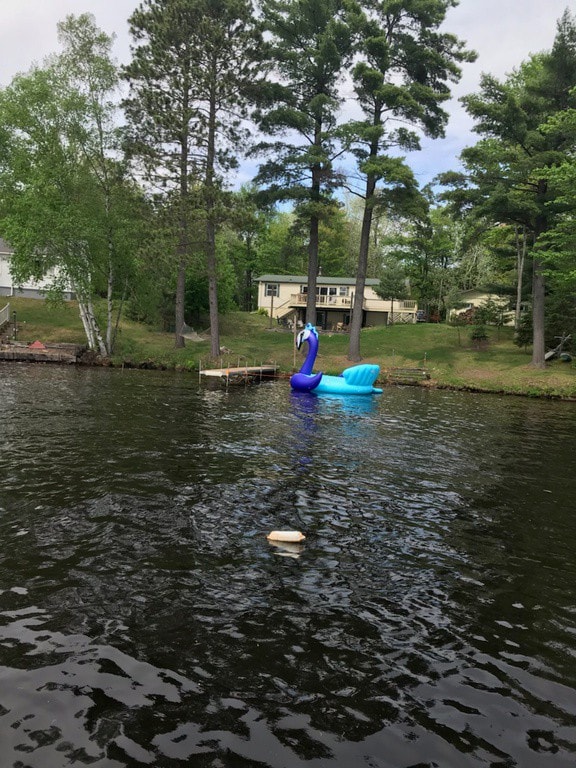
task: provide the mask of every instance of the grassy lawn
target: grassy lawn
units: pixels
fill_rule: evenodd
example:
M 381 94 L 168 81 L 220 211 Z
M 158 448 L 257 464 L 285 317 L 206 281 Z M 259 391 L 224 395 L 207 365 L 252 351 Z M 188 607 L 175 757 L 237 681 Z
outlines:
M 543 396 L 576 397 L 576 367 L 574 363 L 552 362 L 542 371 L 530 367 L 530 353 L 517 348 L 512 342 L 512 328 L 489 329 L 489 341 L 479 349 L 470 340 L 471 328 L 456 328 L 441 324 L 418 324 L 363 329 L 361 339 L 362 361 L 380 364 L 383 379 L 395 367 L 425 368 L 431 375 L 427 385 Z M 121 323 L 114 365 L 129 361 L 136 365 L 146 361 L 169 368 L 197 370 L 197 366 L 274 363 L 286 374 L 300 367 L 303 354 L 295 352 L 293 334 L 281 329 L 264 316 L 237 312 L 222 317 L 220 326 L 221 344 L 226 350 L 218 361 L 210 360 L 210 340 L 198 342 L 188 340 L 185 349 L 174 349 L 174 335 L 126 320 Z M 10 298 L 11 312 L 16 311 L 19 340 L 29 342 L 39 339 L 44 342 L 86 342 L 75 301 L 54 308 L 41 300 Z M 353 363 L 347 360 L 348 338 L 346 334 L 322 333 L 315 370 L 336 374 Z M 0 298 L 0 309 L 6 303 Z

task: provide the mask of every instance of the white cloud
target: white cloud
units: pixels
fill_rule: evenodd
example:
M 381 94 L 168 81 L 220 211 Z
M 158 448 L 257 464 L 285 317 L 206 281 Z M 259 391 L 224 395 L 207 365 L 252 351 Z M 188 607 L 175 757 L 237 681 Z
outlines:
M 129 55 L 128 18 L 138 5 L 137 0 L 114 0 L 110 3 L 99 0 L 0 0 L 0 87 L 6 86 L 17 73 L 28 71 L 33 64 L 42 62 L 44 58 L 58 50 L 57 33 L 57 23 L 65 19 L 67 15 L 89 13 L 93 14 L 99 27 L 109 34 L 115 33 L 117 37 L 115 55 L 120 60 L 125 61 Z
M 568 6 L 572 13 L 576 12 L 576 0 L 471 0 L 461 0 L 460 5 L 448 12 L 444 28 L 466 42 L 468 48 L 476 51 L 479 57 L 475 63 L 462 65 L 462 79 L 453 89 L 454 98 L 447 107 L 450 117 L 445 139 L 422 142 L 423 151 L 410 154 L 409 160 L 421 185 L 429 182 L 436 173 L 458 169 L 458 155 L 464 147 L 474 144 L 480 137 L 472 132 L 473 123 L 457 99 L 463 95 L 478 91 L 481 74 L 488 73 L 502 79 L 516 68 L 532 54 L 551 49 L 556 33 L 557 23 Z

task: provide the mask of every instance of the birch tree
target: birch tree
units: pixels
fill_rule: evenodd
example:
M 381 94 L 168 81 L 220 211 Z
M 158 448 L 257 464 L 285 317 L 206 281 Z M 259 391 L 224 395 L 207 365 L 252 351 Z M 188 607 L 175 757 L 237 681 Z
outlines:
M 118 73 L 111 59 L 112 38 L 99 30 L 91 16 L 70 17 L 57 26 L 63 50 L 26 74 L 18 76 L 0 95 L 0 114 L 5 140 L 1 169 L 1 229 L 15 250 L 12 267 L 18 279 L 39 278 L 54 270 L 53 291 L 59 292 L 68 283 L 76 294 L 89 348 L 104 356 L 112 355 L 115 336 L 130 275 L 130 257 L 137 246 L 137 226 L 135 215 L 139 210 L 139 194 L 127 181 L 117 150 L 116 105 L 113 98 L 118 81 Z M 103 292 L 106 296 L 106 317 L 103 331 L 94 302 Z

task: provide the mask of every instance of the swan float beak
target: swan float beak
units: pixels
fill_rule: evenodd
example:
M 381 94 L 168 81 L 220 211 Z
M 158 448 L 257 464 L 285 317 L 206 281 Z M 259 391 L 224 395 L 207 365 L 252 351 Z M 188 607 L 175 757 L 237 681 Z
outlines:
M 307 341 L 313 333 L 318 339 L 318 333 L 316 330 L 316 328 L 309 323 L 307 323 L 304 329 L 298 333 L 296 340 L 296 346 L 298 350 L 299 350 L 304 341 Z
M 309 332 L 306 328 L 298 333 L 296 340 L 296 347 L 299 351 L 304 341 L 308 338 L 309 334 Z

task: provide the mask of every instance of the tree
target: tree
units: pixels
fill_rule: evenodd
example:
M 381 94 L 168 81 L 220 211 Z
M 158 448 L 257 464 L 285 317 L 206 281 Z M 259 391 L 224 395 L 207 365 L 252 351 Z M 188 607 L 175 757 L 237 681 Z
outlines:
M 420 307 L 430 316 L 444 314 L 447 307 L 447 297 L 453 293 L 454 289 L 459 288 L 457 266 L 462 256 L 462 238 L 459 223 L 452 220 L 445 207 L 437 206 L 430 209 L 425 216 L 403 220 L 402 228 L 387 239 L 387 256 L 403 264 L 410 283 L 411 293 L 418 301 Z
M 453 0 L 427 0 L 415 3 L 392 0 L 360 0 L 358 12 L 352 17 L 352 25 L 356 32 L 358 60 L 352 73 L 358 103 L 365 118 L 349 122 L 346 131 L 347 141 L 352 145 L 362 179 L 364 208 L 348 356 L 351 361 L 360 360 L 360 334 L 371 226 L 375 208 L 381 206 L 405 213 L 415 213 L 421 204 L 413 174 L 402 159 L 392 155 L 398 150 L 412 150 L 420 147 L 416 132 L 406 129 L 405 124 L 418 128 L 431 137 L 442 136 L 448 116 L 441 106 L 450 96 L 448 81 L 457 82 L 461 73 L 457 63 L 474 60 L 475 54 L 465 50 L 464 45 L 452 35 L 438 31 L 445 18 L 447 9 L 456 4 Z
M 302 274 L 306 272 L 307 258 L 306 242 L 294 214 L 286 212 L 272 211 L 268 217 L 262 232 L 256 244 L 256 261 L 258 273 L 285 274 Z
M 41 277 L 50 269 L 56 269 L 55 292 L 69 282 L 76 294 L 89 347 L 106 356 L 112 354 L 119 318 L 132 274 L 132 259 L 137 247 L 142 203 L 139 193 L 127 180 L 125 168 L 118 153 L 117 107 L 112 98 L 118 83 L 118 73 L 110 57 L 112 39 L 97 28 L 91 15 L 70 16 L 57 27 L 64 52 L 47 61 L 45 65 L 17 78 L 0 96 L 0 110 L 5 139 L 2 173 L 2 228 L 15 250 L 13 270 L 19 278 Z M 93 301 L 102 293 L 107 298 L 106 329 L 103 334 Z M 119 299 L 114 313 L 114 299 Z
M 374 209 L 371 225 L 370 238 L 366 274 L 367 278 L 378 279 L 382 270 L 382 266 L 385 261 L 389 243 L 402 232 L 403 224 L 401 217 L 381 207 Z M 350 235 L 351 262 L 347 274 L 355 274 L 356 270 L 361 239 L 364 205 L 362 198 L 355 195 L 349 195 L 346 199 L 346 213 Z
M 211 340 L 211 352 L 215 358 L 220 352 L 217 286 L 216 233 L 219 224 L 226 215 L 226 204 L 221 195 L 224 177 L 237 163 L 237 155 L 247 142 L 247 133 L 242 123 L 259 79 L 256 63 L 261 51 L 261 38 L 249 0 L 146 0 L 130 17 L 130 30 L 136 44 L 132 49 L 133 59 L 124 72 L 130 86 L 130 95 L 125 104 L 130 124 L 130 142 L 134 156 L 140 160 L 148 183 L 161 189 L 176 190 L 178 202 L 176 259 L 178 267 L 175 308 L 176 346 L 184 346 L 184 301 L 187 264 L 192 250 L 199 248 L 205 253 L 209 285 Z M 193 212 L 200 210 L 202 217 L 201 235 L 192 223 Z
M 483 244 L 492 251 L 493 257 L 492 269 L 478 274 L 478 278 L 472 287 L 482 286 L 488 288 L 499 284 L 499 288 L 493 292 L 515 294 L 514 325 L 516 332 L 520 327 L 522 307 L 525 300 L 525 278 L 527 270 L 527 260 L 528 251 L 531 240 L 531 234 L 525 226 L 500 223 L 495 224 L 490 222 L 481 234 Z
M 532 366 L 545 367 L 545 267 L 542 247 L 545 243 L 544 235 L 552 228 L 564 209 L 563 201 L 549 182 L 549 169 L 562 164 L 573 140 L 562 131 L 545 130 L 554 115 L 575 105 L 576 97 L 573 90 L 576 83 L 576 26 L 568 10 L 559 22 L 553 46 L 550 52 L 533 56 L 503 82 L 487 75 L 482 77 L 480 93 L 467 96 L 463 100 L 467 110 L 476 120 L 475 130 L 485 137 L 462 153 L 467 189 L 463 184 L 463 177 L 452 176 L 444 178 L 457 188 L 456 195 L 462 202 L 474 206 L 494 222 L 506 222 L 530 233 L 533 268 L 532 301 L 533 334 Z
M 569 108 L 554 115 L 542 128 L 545 135 L 562 134 L 567 145 L 565 154 L 562 161 L 551 167 L 541 169 L 549 184 L 561 213 L 552 221 L 548 230 L 542 236 L 540 240 L 542 260 L 547 270 L 553 270 L 554 285 L 564 284 L 572 287 L 576 281 L 576 185 L 576 108 Z
M 268 104 L 259 113 L 259 126 L 267 134 L 280 137 L 278 141 L 260 143 L 258 152 L 274 155 L 260 169 L 256 182 L 266 185 L 271 199 L 295 201 L 298 215 L 308 222 L 308 284 L 306 320 L 315 325 L 320 222 L 327 216 L 333 206 L 332 191 L 342 183 L 333 165 L 340 151 L 336 141 L 337 110 L 341 99 L 337 87 L 351 49 L 350 32 L 346 24 L 343 0 L 264 0 L 262 7 L 265 26 L 271 38 L 270 55 L 274 73 L 279 81 L 270 88 Z
M 391 309 L 389 323 L 394 325 L 394 299 L 404 300 L 408 298 L 409 294 L 407 283 L 407 276 L 401 264 L 390 259 L 385 266 L 375 291 L 381 298 L 391 301 Z

